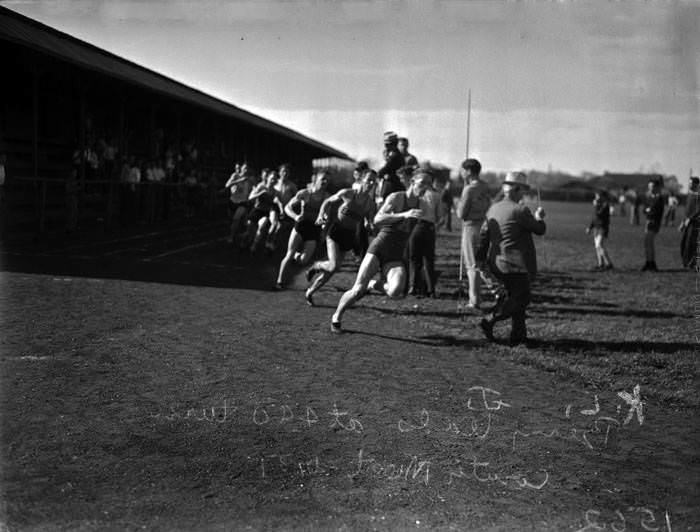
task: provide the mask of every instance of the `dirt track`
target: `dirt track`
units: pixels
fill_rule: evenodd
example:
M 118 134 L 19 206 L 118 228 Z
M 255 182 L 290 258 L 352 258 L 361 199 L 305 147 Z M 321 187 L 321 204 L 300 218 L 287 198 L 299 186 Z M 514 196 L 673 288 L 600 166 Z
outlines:
M 233 259 L 219 240 L 225 233 L 220 226 L 204 226 L 164 238 L 158 235 L 95 246 L 56 244 L 5 255 L 2 292 L 2 392 L 3 521 L 8 530 L 202 529 L 357 530 L 668 530 L 691 530 L 700 528 L 697 400 L 695 347 L 687 335 L 670 342 L 666 336 L 693 323 L 667 295 L 683 293 L 689 273 L 664 273 L 664 291 L 653 306 L 633 311 L 635 297 L 657 280 L 626 272 L 603 278 L 561 268 L 562 250 L 542 276 L 531 314 L 531 331 L 541 344 L 533 350 L 486 344 L 478 334 L 475 316 L 464 318 L 449 295 L 455 285 L 457 233 L 441 236 L 442 299 L 412 299 L 397 303 L 370 295 L 344 319 L 347 334 L 331 336 L 327 325 L 341 289 L 350 285 L 352 271 L 343 272 L 319 295 L 316 309 L 304 305 L 301 281 L 284 293 L 267 292 L 272 271 L 246 259 Z M 668 368 L 652 369 L 656 358 L 675 358 L 669 393 L 663 391 Z M 615 369 L 622 359 L 619 376 L 596 377 L 596 365 Z M 652 361 L 647 368 L 633 368 L 627 357 Z M 550 254 L 559 245 L 554 231 L 548 242 Z M 596 323 L 597 337 L 585 331 L 588 320 Z M 633 408 L 637 383 L 642 405 Z M 562 232 L 561 251 L 571 239 Z M 632 338 L 631 322 L 642 324 Z M 172 255 L 169 250 L 197 246 Z

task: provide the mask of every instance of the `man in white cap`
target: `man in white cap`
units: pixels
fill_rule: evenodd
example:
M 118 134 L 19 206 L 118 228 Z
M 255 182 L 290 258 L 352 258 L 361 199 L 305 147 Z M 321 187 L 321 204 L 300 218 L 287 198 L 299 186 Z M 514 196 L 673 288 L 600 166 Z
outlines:
M 512 322 L 510 341 L 511 345 L 527 342 L 527 333 L 525 321 L 525 311 L 531 299 L 530 280 L 537 273 L 536 257 L 532 234 L 543 235 L 546 230 L 544 209 L 537 207 L 534 217 L 529 208 L 519 203 L 524 193 L 529 187 L 523 172 L 509 172 L 502 186 L 504 198 L 490 207 L 481 231 L 481 243 L 477 255 L 479 262 L 487 260 L 492 271 L 503 283 L 508 295 L 493 308 L 491 316 L 481 320 L 480 327 L 489 341 L 494 341 L 493 331 L 494 325 L 499 321 L 510 318 Z

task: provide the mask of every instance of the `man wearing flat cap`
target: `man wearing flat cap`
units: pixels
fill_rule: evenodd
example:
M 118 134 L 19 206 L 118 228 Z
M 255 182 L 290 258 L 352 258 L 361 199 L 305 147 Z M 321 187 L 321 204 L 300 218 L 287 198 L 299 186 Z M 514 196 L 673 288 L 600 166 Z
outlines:
M 384 152 L 383 152 L 385 163 L 378 171 L 380 200 L 383 202 L 391 193 L 405 190 L 405 188 L 396 172 L 404 165 L 404 159 L 397 147 L 398 137 L 395 132 L 389 131 L 384 133 Z
M 529 208 L 519 203 L 528 187 L 525 174 L 521 172 L 509 172 L 503 183 L 503 199 L 492 205 L 486 214 L 486 219 L 481 230 L 481 241 L 477 255 L 477 260 L 481 261 L 487 260 L 492 271 L 503 283 L 508 295 L 494 307 L 491 316 L 481 320 L 480 327 L 489 341 L 494 341 L 493 328 L 497 322 L 510 318 L 512 322 L 510 341 L 511 345 L 527 342 L 527 333 L 525 319 L 525 311 L 531 299 L 530 281 L 537 271 L 535 251 L 532 234 L 543 235 L 546 230 L 544 210 L 539 206 L 533 215 Z

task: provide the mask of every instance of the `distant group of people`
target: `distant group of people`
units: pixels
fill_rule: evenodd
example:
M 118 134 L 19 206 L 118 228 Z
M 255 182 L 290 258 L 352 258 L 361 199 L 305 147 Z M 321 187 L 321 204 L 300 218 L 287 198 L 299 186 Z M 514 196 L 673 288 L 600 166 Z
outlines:
M 666 201 L 661 192 L 663 183 L 658 179 L 649 179 L 646 192 L 643 196 L 634 192 L 634 197 L 642 208 L 646 221 L 644 229 L 644 246 L 645 262 L 641 270 L 655 272 L 659 270 L 656 262 L 655 239 L 662 226 L 675 222 L 675 211 L 679 200 L 671 193 Z M 612 208 L 609 194 L 604 190 L 595 191 L 593 217 L 585 232 L 593 235 L 597 263 L 593 270 L 602 271 L 613 269 L 613 265 L 605 245 L 609 232 Z M 690 177 L 689 190 L 686 206 L 686 217 L 677 229 L 683 233 L 681 240 L 681 251 L 684 267 L 694 266 L 697 249 L 697 229 L 700 206 L 698 199 L 699 177 Z M 631 198 L 631 194 L 627 191 L 621 197 Z M 630 223 L 635 223 L 634 214 L 631 214 Z

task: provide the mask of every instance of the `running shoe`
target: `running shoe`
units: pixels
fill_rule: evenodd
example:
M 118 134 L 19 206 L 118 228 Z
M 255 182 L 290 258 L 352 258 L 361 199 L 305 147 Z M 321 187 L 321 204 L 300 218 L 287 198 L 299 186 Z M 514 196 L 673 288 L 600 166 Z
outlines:
M 310 283 L 317 272 L 316 267 L 312 266 L 306 270 L 305 275 L 307 282 Z
M 283 283 L 277 282 L 274 285 L 273 290 L 278 291 L 283 291 L 284 289 Z
M 332 321 L 331 324 L 331 332 L 335 334 L 339 334 L 343 332 L 341 326 L 341 322 L 337 321 Z
M 313 295 L 307 290 L 305 293 L 305 299 L 308 305 L 312 307 L 314 306 Z

